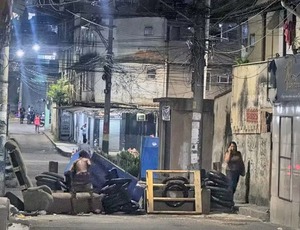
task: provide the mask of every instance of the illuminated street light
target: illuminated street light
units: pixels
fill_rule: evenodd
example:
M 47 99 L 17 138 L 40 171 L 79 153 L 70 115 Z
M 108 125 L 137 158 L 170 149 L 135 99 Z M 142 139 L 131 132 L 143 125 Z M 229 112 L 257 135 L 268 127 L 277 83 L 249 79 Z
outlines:
M 34 44 L 32 48 L 34 51 L 39 51 L 40 50 L 40 46 L 38 44 Z
M 17 57 L 21 57 L 20 58 L 24 56 L 24 54 L 25 54 L 23 50 L 21 50 L 21 49 L 16 52 Z

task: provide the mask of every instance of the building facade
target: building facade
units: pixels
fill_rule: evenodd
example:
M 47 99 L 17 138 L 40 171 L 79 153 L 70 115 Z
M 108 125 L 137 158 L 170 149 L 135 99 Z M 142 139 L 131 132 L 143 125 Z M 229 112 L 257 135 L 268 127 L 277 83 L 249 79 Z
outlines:
M 272 222 L 299 229 L 299 197 L 300 191 L 299 180 L 299 155 L 297 151 L 299 86 L 297 77 L 299 68 L 298 61 L 298 56 L 293 54 L 298 53 L 297 35 L 299 31 L 299 22 L 297 1 L 290 1 L 288 5 L 283 1 L 258 1 L 253 11 L 260 9 L 259 13 L 248 19 L 246 45 L 243 49 L 244 58 L 248 63 L 233 67 L 233 83 L 231 103 L 231 119 L 232 139 L 236 141 L 245 161 L 246 169 L 246 177 L 240 182 L 240 189 L 236 198 L 240 200 L 270 207 L 270 218 Z

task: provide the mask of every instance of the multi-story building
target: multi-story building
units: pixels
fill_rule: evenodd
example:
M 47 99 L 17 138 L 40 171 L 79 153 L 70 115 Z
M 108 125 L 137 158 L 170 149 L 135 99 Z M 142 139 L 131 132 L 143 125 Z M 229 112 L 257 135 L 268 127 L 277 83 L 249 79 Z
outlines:
M 300 204 L 299 200 L 300 190 L 298 141 L 299 82 L 297 78 L 299 68 L 297 51 L 299 47 L 296 36 L 299 32 L 299 1 L 257 1 L 256 5 L 235 13 L 238 14 L 248 13 L 249 19 L 244 24 L 244 32 L 248 35 L 246 44 L 243 50 L 243 58 L 249 62 L 233 67 L 233 85 L 231 99 L 231 123 L 228 127 L 231 131 L 233 140 L 237 141 L 238 147 L 243 155 L 247 171 L 246 176 L 240 183 L 240 187 L 236 195 L 236 199 L 265 206 L 270 208 L 270 218 L 271 222 L 282 224 L 298 229 L 300 225 L 300 220 L 299 216 Z M 213 156 L 214 159 L 222 159 L 222 154 L 215 152 L 217 156 Z

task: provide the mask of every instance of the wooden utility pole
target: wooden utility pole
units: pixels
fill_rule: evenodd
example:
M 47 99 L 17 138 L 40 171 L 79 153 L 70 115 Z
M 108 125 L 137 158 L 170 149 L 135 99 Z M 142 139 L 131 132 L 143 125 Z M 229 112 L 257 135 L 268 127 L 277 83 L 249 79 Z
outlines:
M 0 5 L 0 50 L 1 54 L 0 59 L 0 196 L 3 196 L 5 192 L 5 171 L 6 153 L 4 147 L 6 141 L 7 129 L 7 119 L 8 113 L 7 115 L 8 95 L 8 81 L 9 59 L 9 38 L 10 28 L 11 14 L 12 0 L 1 0 Z
M 191 162 L 196 168 L 201 169 L 202 167 L 202 160 L 203 126 L 203 99 L 204 85 L 205 51 L 205 33 L 206 11 L 206 7 L 205 0 L 195 0 L 194 3 L 196 15 L 195 14 L 194 29 L 194 35 L 192 53 L 193 75 L 193 83 L 192 87 L 194 96 L 193 97 L 193 107 L 192 124 L 191 147 Z
M 106 63 L 104 67 L 104 73 L 103 78 L 106 82 L 106 87 L 104 91 L 105 95 L 104 115 L 103 128 L 102 150 L 102 152 L 108 154 L 109 152 L 109 143 L 110 123 L 110 119 L 111 97 L 111 85 L 113 62 L 113 15 L 109 15 L 109 26 L 108 39 L 108 43 L 106 59 Z

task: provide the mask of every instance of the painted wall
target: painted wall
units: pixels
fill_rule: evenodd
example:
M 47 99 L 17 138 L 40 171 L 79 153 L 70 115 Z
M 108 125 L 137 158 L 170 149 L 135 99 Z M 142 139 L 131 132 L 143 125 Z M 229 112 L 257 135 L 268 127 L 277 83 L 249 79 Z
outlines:
M 219 167 L 222 165 L 223 161 L 224 154 L 226 150 L 227 146 L 229 142 L 232 138 L 231 123 L 230 117 L 231 105 L 231 92 L 226 93 L 228 94 L 224 94 L 215 98 L 214 103 L 214 130 L 212 153 L 212 163 L 214 164 L 215 163 L 220 165 L 215 167 Z
M 153 104 L 153 98 L 159 97 L 163 97 L 165 82 L 164 69 L 164 65 L 153 64 L 151 65 L 147 64 L 131 63 L 124 63 L 118 64 L 118 68 L 120 68 L 123 72 L 114 72 L 112 79 L 112 85 L 111 100 L 114 102 L 126 103 L 141 104 Z M 102 75 L 98 74 L 95 79 L 95 99 L 96 102 L 104 102 L 104 95 L 105 82 L 101 79 Z M 147 68 L 156 68 L 156 73 L 155 78 L 149 78 L 147 72 Z
M 235 200 L 265 206 L 269 205 L 270 196 L 271 170 L 270 172 L 271 158 L 271 133 L 265 133 L 263 134 L 233 134 L 233 140 L 237 142 L 238 149 L 242 154 L 246 169 L 246 176 L 240 178 L 239 186 L 235 195 Z
M 270 198 L 270 181 L 271 173 L 270 169 L 271 153 L 271 131 L 266 129 L 266 121 L 265 117 L 267 111 L 272 111 L 272 104 L 268 101 L 267 88 L 267 80 L 268 74 L 267 70 L 268 62 L 261 62 L 255 63 L 233 67 L 233 80 L 231 104 L 231 119 L 232 139 L 237 142 L 238 148 L 241 152 L 246 166 L 246 177 L 241 178 L 235 197 L 236 200 L 244 201 L 260 205 L 268 205 Z
M 153 104 L 153 98 L 166 96 L 168 86 L 168 96 L 177 97 L 191 98 L 192 94 L 190 85 L 191 79 L 191 73 L 187 65 L 189 58 L 189 50 L 185 43 L 185 39 L 177 41 L 173 41 L 167 42 L 167 34 L 168 22 L 165 18 L 157 17 L 134 17 L 132 18 L 120 18 L 114 20 L 114 39 L 113 43 L 114 63 L 112 81 L 112 101 L 123 103 L 146 104 Z M 81 21 L 76 18 L 75 23 L 74 39 L 75 45 L 71 53 L 66 51 L 65 57 L 73 60 L 73 63 L 79 60 L 84 54 L 97 52 L 99 60 L 97 63 L 95 72 L 84 73 L 79 71 L 73 76 L 75 96 L 76 100 L 103 102 L 105 83 L 102 79 L 103 71 L 104 59 L 106 52 L 105 46 L 98 33 L 86 27 L 79 26 Z M 82 79 L 87 76 L 89 87 L 83 88 L 80 87 Z M 105 39 L 108 35 L 108 29 L 102 28 L 100 32 Z M 149 69 L 154 69 L 156 72 L 154 79 L 148 76 Z M 152 34 L 145 35 L 145 28 L 152 28 Z M 187 30 L 187 26 L 180 25 Z M 169 68 L 166 63 L 170 63 Z M 169 69 L 169 77 L 167 76 Z M 183 37 L 187 35 L 183 34 Z
M 268 68 L 268 62 L 261 62 L 259 63 L 252 63 L 233 67 L 233 81 L 232 88 L 231 111 L 232 127 L 233 133 L 258 134 L 261 132 L 263 118 L 261 112 L 267 110 L 272 111 L 272 104 L 268 100 L 267 88 Z
M 271 12 L 267 13 L 266 18 L 266 36 L 265 34 L 266 41 L 266 45 L 265 49 L 266 55 L 266 60 L 270 59 L 275 57 L 276 53 L 283 57 L 284 41 L 284 32 L 283 28 L 285 16 L 284 15 L 284 10 L 281 11 Z M 263 31 L 262 16 L 258 15 L 250 18 L 248 23 L 249 27 L 249 31 L 248 44 L 247 51 L 249 55 L 248 58 L 250 62 L 261 61 L 262 59 L 262 53 Z M 255 35 L 255 42 L 254 46 L 250 45 L 250 34 Z M 286 45 L 286 54 L 293 54 L 292 48 Z M 286 19 L 288 20 L 292 20 L 293 15 L 288 12 Z M 299 22 L 298 24 L 299 19 L 297 19 L 297 27 L 299 27 Z M 267 0 L 264 0 L 260 2 L 267 2 Z M 299 30 L 295 35 L 299 34 Z M 298 12 L 299 6 L 297 10 Z

